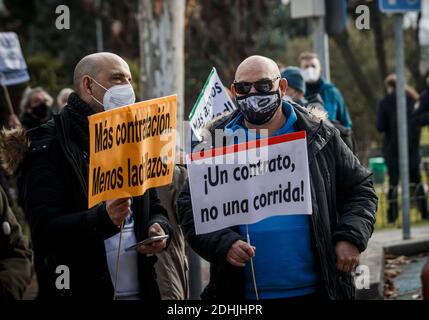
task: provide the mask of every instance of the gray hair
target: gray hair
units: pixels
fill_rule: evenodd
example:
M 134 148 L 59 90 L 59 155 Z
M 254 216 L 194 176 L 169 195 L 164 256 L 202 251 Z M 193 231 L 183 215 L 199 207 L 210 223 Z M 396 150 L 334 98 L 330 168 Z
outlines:
M 44 94 L 46 98 L 46 102 L 47 106 L 51 107 L 53 104 L 53 98 L 48 94 L 46 90 L 45 90 L 41 87 L 37 87 L 33 88 L 27 87 L 24 92 L 20 102 L 20 107 L 21 113 L 25 113 L 26 109 L 30 106 L 32 96 L 36 93 L 40 93 Z
M 57 96 L 56 101 L 58 107 L 60 108 L 64 106 L 67 102 L 67 99 L 69 95 L 73 92 L 74 92 L 74 90 L 70 88 L 65 88 L 61 90 Z

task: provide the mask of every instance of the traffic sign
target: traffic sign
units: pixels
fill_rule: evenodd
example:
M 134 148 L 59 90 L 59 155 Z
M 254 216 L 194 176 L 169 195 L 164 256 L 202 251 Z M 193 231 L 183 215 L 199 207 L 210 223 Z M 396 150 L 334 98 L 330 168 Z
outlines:
M 404 13 L 414 11 L 420 11 L 421 9 L 421 0 L 379 0 L 379 10 L 385 13 Z

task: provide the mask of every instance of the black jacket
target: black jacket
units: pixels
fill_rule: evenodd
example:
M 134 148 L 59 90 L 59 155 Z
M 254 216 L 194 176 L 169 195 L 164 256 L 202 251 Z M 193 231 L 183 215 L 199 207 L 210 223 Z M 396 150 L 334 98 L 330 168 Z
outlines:
M 411 125 L 413 126 L 417 126 L 421 127 L 424 126 L 429 125 L 429 87 L 427 87 L 421 94 L 419 98 L 418 104 L 418 108 L 414 111 L 411 117 Z
M 30 223 L 35 255 L 35 264 L 39 285 L 39 298 L 49 298 L 68 297 L 80 299 L 113 299 L 113 287 L 107 264 L 104 244 L 104 240 L 120 232 L 108 216 L 104 203 L 89 209 L 87 195 L 88 165 L 84 148 L 75 140 L 76 133 L 71 129 L 72 123 L 68 108 L 64 108 L 62 112 L 47 123 L 27 133 L 32 144 L 22 167 L 21 188 L 26 213 Z M 149 226 L 157 221 L 168 234 L 172 232 L 165 209 L 161 206 L 155 190 L 151 189 L 142 196 L 133 198 L 133 208 L 137 241 L 143 240 L 147 235 Z M 149 257 L 139 254 L 138 259 L 139 282 L 143 300 L 160 298 L 153 265 L 157 261 L 155 256 Z M 58 290 L 55 285 L 58 275 L 55 269 L 60 265 L 66 265 L 70 271 L 70 290 Z
M 22 299 L 24 293 L 27 286 L 31 280 L 31 268 L 32 252 L 29 247 L 27 238 L 23 235 L 21 227 L 15 217 L 8 203 L 6 195 L 0 186 L 0 302 L 8 301 L 16 299 Z M 10 228 L 5 228 L 7 226 Z
M 397 116 L 396 93 L 385 95 L 378 105 L 376 124 L 378 131 L 385 134 L 384 135 L 382 150 L 383 155 L 387 164 L 393 168 L 398 168 L 399 159 L 398 152 L 398 133 Z M 420 127 L 411 124 L 412 115 L 414 110 L 415 101 L 411 98 L 407 96 L 406 100 L 407 116 L 407 120 L 408 133 L 409 155 L 409 160 L 410 168 L 418 168 L 420 161 L 419 144 L 420 146 Z
M 373 229 L 377 204 L 377 198 L 371 179 L 371 173 L 362 166 L 350 150 L 341 139 L 337 130 L 324 124 L 323 121 L 318 121 L 302 107 L 295 106 L 297 117 L 297 129 L 307 131 L 308 154 L 311 184 L 312 206 L 313 211 L 311 225 L 311 231 L 314 253 L 318 260 L 320 279 L 320 290 L 326 299 L 351 299 L 354 295 L 354 287 L 350 276 L 339 272 L 335 267 L 336 259 L 334 244 L 339 241 L 346 240 L 354 244 L 361 251 L 365 250 Z M 207 234 L 199 235 L 195 234 L 190 191 L 188 182 L 179 197 L 178 207 L 183 218 L 182 225 L 187 239 L 192 248 L 201 256 L 211 263 L 210 283 L 202 294 L 203 299 L 244 299 L 245 287 L 245 273 L 244 268 L 238 268 L 227 263 L 226 256 L 232 244 L 237 240 L 243 240 L 238 227 L 234 227 Z M 215 122 L 211 128 L 211 133 L 216 129 L 223 129 L 230 120 L 236 116 L 236 112 Z
M 23 127 L 28 130 L 35 128 L 48 121 L 41 121 L 35 117 L 28 113 L 23 113 L 20 118 L 20 121 Z

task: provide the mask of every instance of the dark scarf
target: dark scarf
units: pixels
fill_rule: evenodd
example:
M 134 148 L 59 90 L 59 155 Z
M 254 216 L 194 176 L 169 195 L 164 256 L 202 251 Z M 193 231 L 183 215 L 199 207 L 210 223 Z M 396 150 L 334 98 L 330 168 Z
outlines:
M 89 127 L 88 116 L 92 115 L 96 113 L 92 108 L 75 93 L 73 93 L 69 96 L 67 105 L 65 107 L 69 113 L 71 122 L 70 120 L 71 132 L 73 133 L 71 138 L 75 140 L 83 149 L 84 151 L 89 152 Z

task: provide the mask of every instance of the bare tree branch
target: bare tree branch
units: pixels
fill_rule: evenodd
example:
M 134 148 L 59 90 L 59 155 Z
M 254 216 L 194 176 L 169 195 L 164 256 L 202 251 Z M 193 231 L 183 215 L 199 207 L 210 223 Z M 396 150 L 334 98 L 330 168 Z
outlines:
M 374 1 L 372 4 L 370 19 L 371 19 L 371 29 L 373 30 L 374 38 L 374 43 L 379 70 L 381 81 L 385 81 L 384 80 L 388 74 L 388 69 L 386 60 L 386 54 L 384 37 L 382 23 L 382 17 L 378 8 L 377 2 Z
M 377 103 L 376 96 L 373 89 L 369 84 L 370 82 L 364 74 L 359 63 L 358 63 L 354 53 L 350 46 L 347 33 L 343 33 L 333 37 L 334 40 L 341 52 L 343 57 L 345 60 L 350 72 L 358 86 L 363 96 L 367 101 L 368 107 L 372 109 Z

